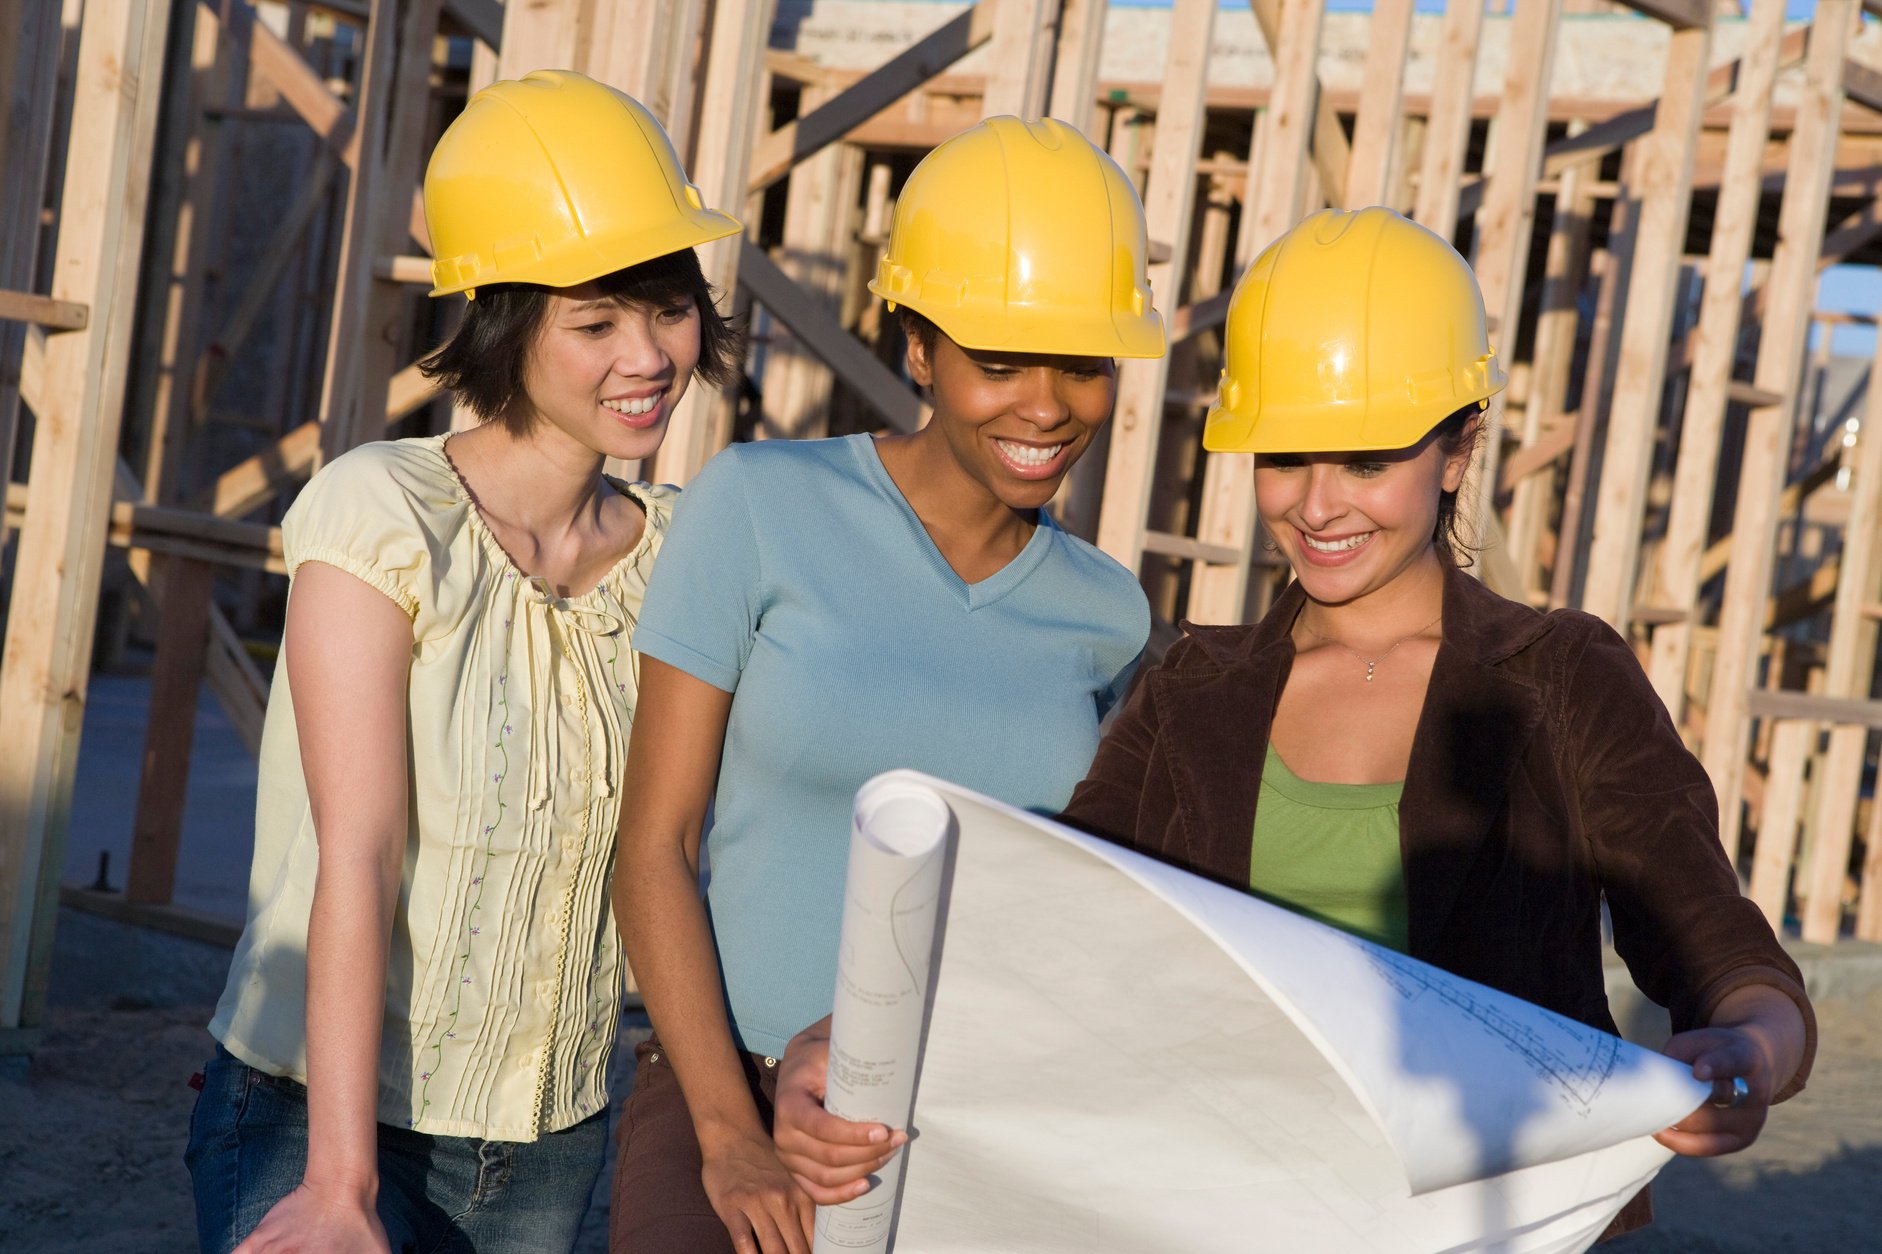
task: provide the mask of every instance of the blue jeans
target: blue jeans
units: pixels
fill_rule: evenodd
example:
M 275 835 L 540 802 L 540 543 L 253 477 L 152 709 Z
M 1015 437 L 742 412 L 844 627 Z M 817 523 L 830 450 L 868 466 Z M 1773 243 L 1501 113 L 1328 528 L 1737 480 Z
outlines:
M 571 1249 L 587 1209 L 607 1144 L 607 1114 L 605 1110 L 572 1127 L 526 1143 L 431 1135 L 378 1124 L 379 1182 L 377 1210 L 395 1254 L 535 1254 Z M 185 1159 L 192 1177 L 200 1245 L 205 1254 L 228 1254 L 302 1179 L 307 1153 L 307 1090 L 297 1082 L 256 1071 L 220 1048 L 204 1070 L 204 1086 L 195 1105 Z

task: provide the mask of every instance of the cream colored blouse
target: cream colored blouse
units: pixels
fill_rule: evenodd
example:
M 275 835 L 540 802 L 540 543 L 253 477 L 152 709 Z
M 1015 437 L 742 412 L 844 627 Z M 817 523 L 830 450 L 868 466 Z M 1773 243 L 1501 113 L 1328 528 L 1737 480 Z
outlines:
M 605 1107 L 607 1061 L 615 1038 L 624 965 L 608 896 L 620 802 L 618 789 L 637 692 L 637 667 L 629 645 L 649 570 L 667 527 L 676 489 L 615 483 L 647 512 L 645 535 L 591 593 L 565 599 L 516 569 L 488 531 L 446 457 L 443 436 L 368 444 L 335 460 L 311 479 L 282 524 L 289 574 L 310 560 L 344 569 L 387 595 L 410 616 L 414 632 L 409 697 L 411 815 L 401 894 L 389 954 L 379 1077 L 379 1121 L 428 1133 L 525 1142 L 574 1124 Z M 263 737 L 249 916 L 210 1030 L 234 1056 L 263 1071 L 305 1081 L 306 942 L 317 856 L 284 656 L 276 670 Z

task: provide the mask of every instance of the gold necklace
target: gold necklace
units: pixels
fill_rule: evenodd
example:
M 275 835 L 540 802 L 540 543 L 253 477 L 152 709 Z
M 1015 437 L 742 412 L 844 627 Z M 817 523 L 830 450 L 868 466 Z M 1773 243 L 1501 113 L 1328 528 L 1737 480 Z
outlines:
M 1396 640 L 1376 658 L 1368 659 L 1349 646 L 1338 640 L 1320 633 L 1303 619 L 1301 624 L 1309 634 L 1322 641 L 1340 648 L 1366 666 L 1365 683 L 1373 682 L 1376 666 L 1401 644 L 1410 639 L 1422 635 L 1442 619 L 1442 610 L 1439 615 L 1420 628 Z

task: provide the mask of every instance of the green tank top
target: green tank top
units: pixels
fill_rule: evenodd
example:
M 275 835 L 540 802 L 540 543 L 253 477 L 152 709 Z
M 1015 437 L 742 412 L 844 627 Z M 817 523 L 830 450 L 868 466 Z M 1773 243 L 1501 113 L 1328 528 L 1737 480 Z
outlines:
M 1371 785 L 1333 784 L 1303 780 L 1293 773 L 1270 744 L 1265 758 L 1250 865 L 1250 887 L 1261 898 L 1402 953 L 1408 945 L 1407 904 L 1400 848 L 1398 812 L 1403 782 Z

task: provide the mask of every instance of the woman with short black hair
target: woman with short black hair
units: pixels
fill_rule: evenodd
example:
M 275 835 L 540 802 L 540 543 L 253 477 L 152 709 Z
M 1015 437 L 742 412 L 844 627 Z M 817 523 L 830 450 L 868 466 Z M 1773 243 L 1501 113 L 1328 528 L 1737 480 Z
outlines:
M 737 339 L 718 314 L 692 247 L 739 231 L 736 220 L 702 207 L 661 128 L 638 102 L 574 73 L 540 72 L 481 91 L 439 141 L 424 182 L 438 296 L 461 291 L 472 298 L 462 329 L 422 366 L 484 419 L 469 432 L 365 445 L 336 459 L 310 481 L 283 522 L 283 545 L 293 584 L 263 744 L 250 915 L 210 1031 L 221 1041 L 195 1110 L 188 1154 L 204 1251 L 567 1250 L 575 1238 L 606 1148 L 607 1061 L 616 1035 L 624 965 L 608 898 L 622 766 L 639 678 L 629 640 L 676 493 L 604 475 L 605 458 L 636 462 L 655 452 L 693 375 L 724 382 L 736 371 Z

